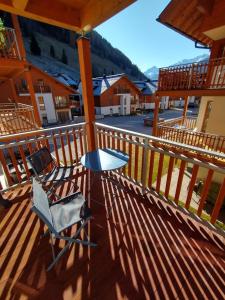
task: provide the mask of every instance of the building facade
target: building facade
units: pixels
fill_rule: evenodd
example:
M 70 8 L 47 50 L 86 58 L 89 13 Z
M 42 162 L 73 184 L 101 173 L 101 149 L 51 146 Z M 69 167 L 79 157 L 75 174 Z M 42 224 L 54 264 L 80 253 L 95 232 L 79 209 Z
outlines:
M 136 110 L 140 107 L 141 97 L 141 93 L 137 86 L 131 81 L 127 78 L 125 74 L 116 74 L 118 75 L 102 76 L 104 77 L 93 78 L 93 90 L 94 96 L 95 114 L 100 115 L 129 115 L 136 112 Z M 82 95 L 82 87 L 80 84 L 79 89 Z

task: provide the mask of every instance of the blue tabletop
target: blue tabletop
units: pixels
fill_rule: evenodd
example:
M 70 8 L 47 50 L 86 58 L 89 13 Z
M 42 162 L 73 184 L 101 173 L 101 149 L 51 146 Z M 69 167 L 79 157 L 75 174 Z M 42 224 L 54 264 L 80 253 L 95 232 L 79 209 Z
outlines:
M 81 164 L 85 167 L 91 170 L 96 172 L 113 170 L 118 169 L 124 166 L 128 163 L 129 157 L 127 154 L 120 151 L 107 148 L 105 149 L 100 149 L 90 152 L 89 152 L 82 156 L 81 160 Z

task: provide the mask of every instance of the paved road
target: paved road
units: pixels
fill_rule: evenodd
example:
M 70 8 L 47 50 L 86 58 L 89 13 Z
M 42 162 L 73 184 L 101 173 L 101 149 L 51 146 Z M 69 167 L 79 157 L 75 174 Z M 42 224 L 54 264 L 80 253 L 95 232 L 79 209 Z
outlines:
M 129 116 L 117 116 L 119 117 L 111 116 L 113 117 L 107 116 L 103 119 L 97 122 L 116 127 L 145 134 L 152 134 L 152 127 L 148 127 L 144 126 L 144 119 L 145 117 L 151 115 L 149 114 L 143 114 L 145 115 Z M 158 115 L 163 118 L 168 119 L 176 118 L 182 116 L 182 110 L 168 110 Z M 188 114 L 191 115 L 193 110 L 191 112 L 189 109 Z

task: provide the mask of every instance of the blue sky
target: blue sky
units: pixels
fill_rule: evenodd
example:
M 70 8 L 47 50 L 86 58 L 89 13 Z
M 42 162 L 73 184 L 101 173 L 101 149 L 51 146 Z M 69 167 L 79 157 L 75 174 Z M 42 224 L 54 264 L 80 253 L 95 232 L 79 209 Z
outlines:
M 132 62 L 136 64 L 142 71 L 146 71 L 150 67 L 155 66 L 160 67 L 167 66 L 182 60 L 195 57 L 202 54 L 209 53 L 208 50 L 196 49 L 194 45 L 194 42 L 186 38 L 156 21 L 156 19 L 169 2 L 169 0 L 139 0 L 126 9 L 99 26 L 95 29 L 114 46 L 119 49 L 130 58 Z

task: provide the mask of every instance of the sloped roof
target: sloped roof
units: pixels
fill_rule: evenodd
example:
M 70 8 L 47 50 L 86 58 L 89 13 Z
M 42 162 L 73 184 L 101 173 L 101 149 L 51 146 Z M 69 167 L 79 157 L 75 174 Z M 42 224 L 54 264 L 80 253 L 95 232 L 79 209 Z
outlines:
M 68 89 L 71 93 L 76 93 L 76 92 L 72 87 L 68 85 L 63 82 L 59 81 L 57 77 L 56 79 L 52 74 L 49 74 L 49 73 L 42 70 L 36 66 L 30 63 L 29 62 L 29 66 L 39 72 L 43 74 L 49 78 L 49 80 L 51 80 L 58 83 L 59 84 L 61 84 L 64 88 Z
M 48 73 L 56 79 L 63 84 L 67 86 L 78 86 L 79 82 L 79 81 L 74 79 L 70 76 L 64 73 Z
M 154 82 L 148 81 L 134 81 L 132 82 L 136 85 L 143 95 L 151 95 L 155 92 L 157 88 L 156 84 L 152 83 Z
M 94 96 L 99 96 L 103 93 L 114 84 L 123 77 L 126 75 L 124 74 L 118 74 L 114 75 L 104 76 L 101 77 L 93 78 L 93 90 Z

